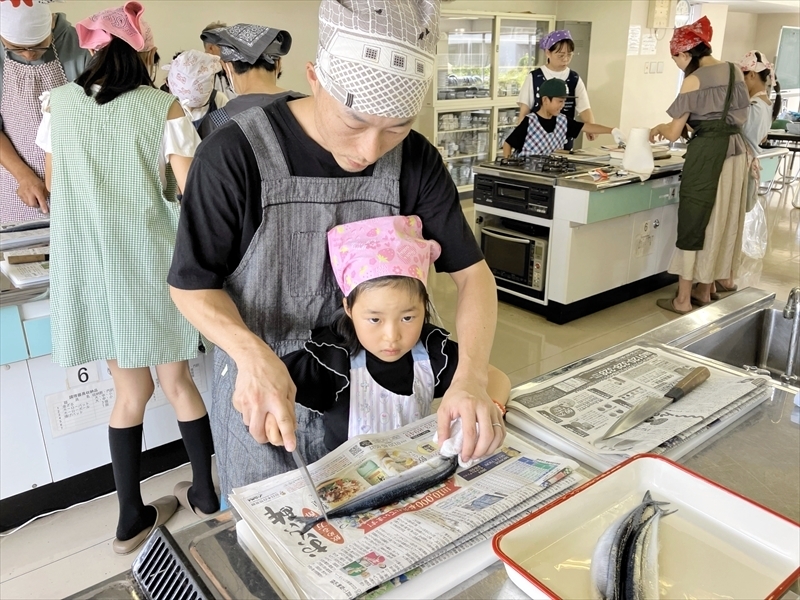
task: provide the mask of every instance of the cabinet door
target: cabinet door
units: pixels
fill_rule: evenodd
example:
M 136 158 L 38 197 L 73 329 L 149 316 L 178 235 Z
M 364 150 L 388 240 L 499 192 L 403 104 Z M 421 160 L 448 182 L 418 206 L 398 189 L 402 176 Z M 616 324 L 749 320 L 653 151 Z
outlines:
M 108 424 L 115 397 L 112 380 L 102 378 L 104 365 L 96 362 L 66 369 L 53 363 L 50 355 L 28 360 L 31 379 L 54 482 L 110 463 L 110 454 L 108 446 Z
M 52 479 L 42 432 L 27 365 L 25 360 L 0 366 L 0 498 L 6 498 L 45 484 L 51 483 Z
M 656 208 L 650 210 L 639 212 L 632 215 L 633 224 L 632 228 L 630 254 L 630 263 L 627 282 L 632 282 L 655 274 L 660 263 L 659 245 L 658 241 L 664 231 L 661 225 L 663 208 Z

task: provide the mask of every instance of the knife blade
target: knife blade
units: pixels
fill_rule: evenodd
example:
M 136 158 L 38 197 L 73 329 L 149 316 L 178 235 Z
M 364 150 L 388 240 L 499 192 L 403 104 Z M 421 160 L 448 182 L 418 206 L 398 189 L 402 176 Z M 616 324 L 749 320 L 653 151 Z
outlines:
M 325 520 L 328 521 L 328 517 L 323 503 L 320 498 L 314 483 L 307 468 L 305 461 L 297 448 L 291 452 L 291 453 L 299 471 L 301 474 L 310 493 Z
M 635 427 L 659 412 L 674 402 L 682 398 L 710 377 L 710 371 L 705 367 L 697 367 L 675 385 L 662 397 L 650 397 L 640 403 L 621 417 L 612 425 L 601 439 L 605 440 L 621 434 Z

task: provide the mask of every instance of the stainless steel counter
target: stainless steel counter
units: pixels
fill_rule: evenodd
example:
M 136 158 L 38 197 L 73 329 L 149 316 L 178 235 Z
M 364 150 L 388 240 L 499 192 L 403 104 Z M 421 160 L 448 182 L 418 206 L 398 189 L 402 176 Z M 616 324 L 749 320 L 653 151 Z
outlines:
M 800 390 L 775 383 L 772 397 L 723 434 L 700 446 L 678 462 L 704 476 L 796 521 L 800 521 L 800 410 L 793 401 Z M 229 511 L 179 531 L 174 536 L 210 589 L 221 590 L 217 597 L 242 599 L 277 598 L 263 571 L 236 542 L 234 519 Z M 771 307 L 775 302 L 774 296 L 757 290 L 748 289 L 666 324 L 643 335 L 556 370 L 562 373 L 620 350 L 637 342 L 654 342 L 685 348 L 709 332 L 718 330 L 741 316 Z M 527 597 L 507 578 L 502 563 L 496 562 L 439 597 L 473 599 L 499 598 L 522 599 Z M 130 595 L 114 595 L 121 584 L 110 580 L 78 595 L 73 598 L 130 598 Z M 796 584 L 783 598 L 795 599 L 800 589 Z M 550 372 L 532 381 L 546 380 L 557 372 Z M 582 470 L 591 475 L 597 472 L 582 464 Z M 546 444 L 533 440 L 534 444 L 553 452 Z M 530 439 L 526 434 L 515 430 L 516 435 Z

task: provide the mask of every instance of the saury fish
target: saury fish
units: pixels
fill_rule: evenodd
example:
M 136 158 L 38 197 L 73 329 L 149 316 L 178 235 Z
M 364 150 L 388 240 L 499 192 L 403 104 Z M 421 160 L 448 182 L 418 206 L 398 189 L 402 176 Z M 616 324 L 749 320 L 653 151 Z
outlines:
M 630 546 L 626 553 L 626 571 L 624 575 L 624 600 L 651 600 L 659 598 L 658 546 L 658 525 L 661 518 L 675 511 L 665 512 L 658 505 L 654 514 L 637 528 L 631 540 Z
M 622 600 L 625 585 L 626 557 L 626 550 L 630 548 L 634 534 L 659 510 L 659 506 L 666 503 L 653 501 L 649 491 L 644 494 L 642 502 L 632 510 L 618 518 L 605 531 L 598 541 L 593 554 L 590 571 L 595 597 L 604 600 Z
M 334 509 L 327 512 L 328 518 L 333 518 L 351 516 L 380 508 L 397 502 L 425 491 L 446 480 L 456 472 L 458 465 L 458 456 L 446 457 L 438 455 L 397 475 L 388 478 L 375 485 Z M 314 525 L 323 521 L 323 516 L 315 517 L 295 517 L 299 522 L 304 523 L 303 534 L 310 530 Z

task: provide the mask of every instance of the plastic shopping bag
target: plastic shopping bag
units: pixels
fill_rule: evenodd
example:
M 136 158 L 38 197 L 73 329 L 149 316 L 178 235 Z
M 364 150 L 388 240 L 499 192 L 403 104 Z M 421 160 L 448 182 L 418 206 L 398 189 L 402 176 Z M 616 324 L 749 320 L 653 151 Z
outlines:
M 757 200 L 752 210 L 746 213 L 743 232 L 743 252 L 751 258 L 757 259 L 761 259 L 765 256 L 767 247 L 767 226 L 765 213 L 760 201 L 761 200 Z
M 742 261 L 736 279 L 739 289 L 755 286 L 759 283 L 763 267 L 762 260 L 766 253 L 768 233 L 766 217 L 761 201 L 757 199 L 753 208 L 746 213 L 743 231 L 742 248 L 743 252 Z

